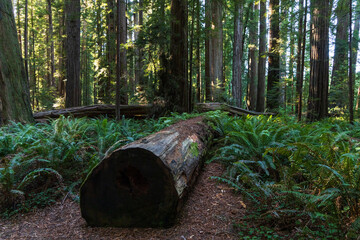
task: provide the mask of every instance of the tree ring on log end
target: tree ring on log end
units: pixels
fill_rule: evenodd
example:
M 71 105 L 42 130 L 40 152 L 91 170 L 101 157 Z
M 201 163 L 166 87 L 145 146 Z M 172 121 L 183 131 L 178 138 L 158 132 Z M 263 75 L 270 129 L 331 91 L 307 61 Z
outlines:
M 118 149 L 98 164 L 89 175 L 81 188 L 80 197 L 81 212 L 83 217 L 90 226 L 140 227 L 170 227 L 174 222 L 176 217 L 179 198 L 175 187 L 173 176 L 169 167 L 164 164 L 161 159 L 151 152 L 145 149 L 139 148 L 128 148 L 124 149 Z

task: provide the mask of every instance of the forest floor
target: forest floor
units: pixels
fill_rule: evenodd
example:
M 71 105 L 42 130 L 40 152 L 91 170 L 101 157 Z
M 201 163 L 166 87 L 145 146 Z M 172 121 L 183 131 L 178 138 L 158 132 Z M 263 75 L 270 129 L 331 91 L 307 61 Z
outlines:
M 38 210 L 6 220 L 0 220 L 0 239 L 127 239 L 177 239 L 181 240 L 194 239 L 238 239 L 234 223 L 245 215 L 246 209 L 246 205 L 242 200 L 241 196 L 234 194 L 233 190 L 227 185 L 210 179 L 211 176 L 219 176 L 223 173 L 224 169 L 219 163 L 212 163 L 205 166 L 198 179 L 187 200 L 176 225 L 167 229 L 161 229 L 139 228 L 132 229 L 124 228 L 96 228 L 88 227 L 85 221 L 81 216 L 79 204 L 69 199 L 59 202 L 53 206 Z

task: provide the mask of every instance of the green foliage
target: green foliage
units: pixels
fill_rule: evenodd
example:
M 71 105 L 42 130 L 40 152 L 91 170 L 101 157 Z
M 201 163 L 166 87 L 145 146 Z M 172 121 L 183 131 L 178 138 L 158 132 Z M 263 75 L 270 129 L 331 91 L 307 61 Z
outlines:
M 320 222 L 325 220 L 346 231 L 359 233 L 356 227 L 352 227 L 351 222 L 360 215 L 359 203 L 360 199 L 360 173 L 359 122 L 352 125 L 340 121 L 329 119 L 320 122 L 308 124 L 296 122 L 292 117 L 249 117 L 237 118 L 213 115 L 210 118 L 215 130 L 221 134 L 221 138 L 217 142 L 221 147 L 217 149 L 211 161 L 220 161 L 228 167 L 226 176 L 216 178 L 231 185 L 235 190 L 240 192 L 257 206 L 267 206 L 260 217 L 265 223 L 276 222 L 280 226 L 283 219 L 299 219 L 303 224 L 296 227 L 304 231 L 316 231 L 317 226 Z M 320 233 L 314 235 L 309 233 L 308 237 L 313 236 L 320 237 Z

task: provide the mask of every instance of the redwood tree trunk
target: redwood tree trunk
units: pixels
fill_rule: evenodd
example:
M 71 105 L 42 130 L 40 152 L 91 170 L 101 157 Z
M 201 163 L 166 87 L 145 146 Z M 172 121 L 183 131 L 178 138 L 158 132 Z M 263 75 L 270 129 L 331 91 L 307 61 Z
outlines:
M 260 3 L 260 26 L 259 37 L 260 35 L 259 42 L 259 54 L 258 75 L 257 97 L 257 100 L 256 111 L 260 112 L 264 112 L 265 110 L 265 78 L 266 56 L 266 4 L 266 0 L 261 0 Z
M 249 31 L 249 76 L 248 97 L 247 96 L 248 101 L 247 105 L 249 109 L 250 110 L 256 110 L 257 83 L 258 73 L 258 56 L 257 52 L 258 40 L 258 19 L 257 14 L 259 4 L 255 3 L 253 5 L 252 3 L 251 19 L 253 19 L 254 20 L 250 22 Z
M 243 44 L 242 46 L 243 38 L 243 25 L 242 21 L 243 15 L 243 4 L 242 0 L 235 0 L 235 6 L 234 29 L 234 33 L 233 56 L 233 71 L 232 88 L 232 92 L 233 98 L 237 107 L 242 107 L 242 62 Z
M 34 120 L 32 114 L 30 102 L 28 80 L 27 82 L 24 66 L 21 55 L 20 47 L 16 32 L 16 28 L 12 5 L 11 0 L 2 0 L 0 3 L 0 15 L 1 13 L 0 22 L 0 57 L 0 122 L 17 121 L 25 123 L 33 122 Z
M 329 0 L 311 0 L 312 19 L 311 20 L 311 33 L 310 42 L 311 46 L 310 59 L 310 76 L 309 89 L 308 112 L 307 119 L 310 121 L 319 120 L 327 116 L 328 112 L 328 95 L 329 73 L 329 31 L 330 9 L 331 11 Z
M 335 50 L 333 66 L 332 73 L 331 85 L 329 95 L 330 106 L 333 107 L 337 106 L 343 108 L 346 104 L 347 100 L 346 95 L 347 95 L 346 80 L 348 77 L 348 40 L 349 18 L 349 0 L 340 0 L 337 5 L 335 12 L 337 17 L 336 36 L 335 43 Z
M 66 0 L 66 36 L 67 34 L 66 43 L 66 68 L 67 72 L 66 93 L 65 106 L 70 107 L 81 106 L 81 98 L 80 75 L 80 0 Z
M 185 112 L 189 111 L 190 104 L 189 101 L 188 81 L 187 78 L 188 74 L 187 69 L 188 52 L 187 43 L 187 0 L 172 0 L 171 5 L 171 14 L 172 18 L 171 23 L 171 41 L 170 45 L 171 65 L 171 74 L 170 81 L 165 82 L 167 86 L 165 88 L 167 92 L 166 95 L 167 103 L 170 109 L 181 112 Z
M 280 104 L 279 97 L 280 99 L 280 65 L 279 42 L 280 38 L 279 31 L 279 0 L 270 0 L 269 4 L 270 14 L 270 23 L 269 40 L 270 38 L 269 45 L 269 64 L 268 73 L 267 96 L 267 108 L 271 110 L 278 109 Z

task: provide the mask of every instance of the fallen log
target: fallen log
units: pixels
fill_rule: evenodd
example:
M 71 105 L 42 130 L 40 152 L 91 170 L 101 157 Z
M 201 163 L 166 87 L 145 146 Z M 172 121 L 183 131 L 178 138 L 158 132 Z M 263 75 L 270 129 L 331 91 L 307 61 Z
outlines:
M 248 110 L 222 103 L 212 102 L 214 103 L 200 103 L 196 104 L 196 109 L 201 112 L 212 111 L 221 110 L 229 112 L 230 114 L 237 115 L 252 115 L 256 116 L 261 115 L 276 115 L 275 113 L 267 112 L 257 112 Z
M 97 104 L 99 105 L 82 106 L 56 110 L 52 110 L 43 112 L 38 112 L 33 114 L 35 120 L 40 122 L 50 119 L 58 118 L 62 115 L 66 117 L 71 116 L 79 118 L 82 117 L 97 117 L 103 115 L 103 116 L 114 117 L 115 115 L 115 105 L 105 104 L 107 105 Z M 121 115 L 132 118 L 137 117 L 146 117 L 149 115 L 152 105 L 121 105 L 120 107 Z
M 165 129 L 114 151 L 103 159 L 92 171 L 82 185 L 80 192 L 80 204 L 82 216 L 90 226 L 139 227 L 168 227 L 174 224 L 176 217 L 184 202 L 184 198 L 197 177 L 202 162 L 201 159 L 205 152 L 207 144 L 212 135 L 209 127 L 203 123 L 202 117 L 199 117 L 180 122 Z

